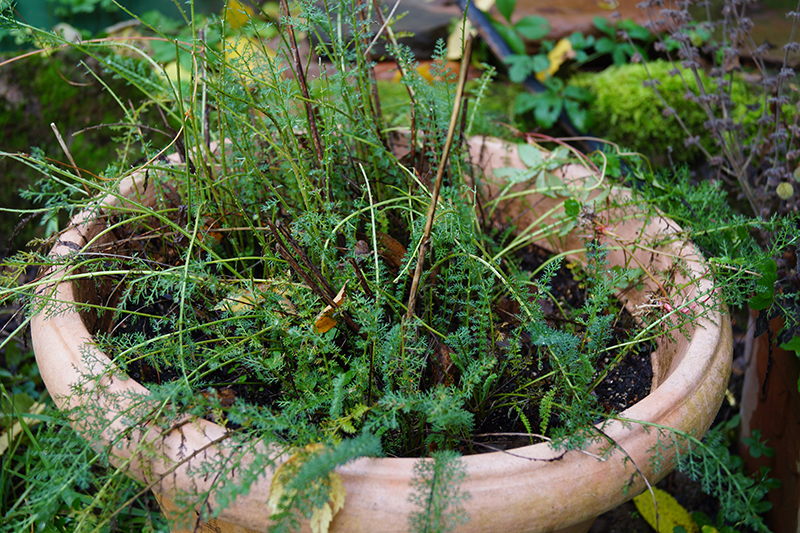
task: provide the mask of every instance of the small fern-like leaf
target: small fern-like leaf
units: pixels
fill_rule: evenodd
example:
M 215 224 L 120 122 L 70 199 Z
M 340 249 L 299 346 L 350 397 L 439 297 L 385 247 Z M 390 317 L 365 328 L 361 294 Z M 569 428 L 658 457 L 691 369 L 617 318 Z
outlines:
M 541 401 L 539 410 L 541 425 L 540 430 L 542 435 L 546 434 L 548 427 L 549 421 L 556 392 L 556 388 L 552 388 L 546 392 Z

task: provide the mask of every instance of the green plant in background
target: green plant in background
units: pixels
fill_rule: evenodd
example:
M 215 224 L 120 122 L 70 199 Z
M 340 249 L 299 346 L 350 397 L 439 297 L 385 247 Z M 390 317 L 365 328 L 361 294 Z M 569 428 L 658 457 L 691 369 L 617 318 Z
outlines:
M 97 11 L 114 12 L 118 11 L 118 4 L 113 0 L 46 0 L 52 7 L 55 14 L 60 17 L 68 17 L 76 14 L 85 13 L 92 13 Z
M 593 25 L 606 35 L 597 40 L 591 35 L 585 36 L 578 32 L 556 42 L 542 39 L 549 33 L 550 24 L 541 17 L 527 16 L 513 24 L 511 19 L 516 5 L 515 0 L 505 0 L 497 3 L 497 7 L 506 22 L 500 22 L 489 16 L 490 23 L 513 52 L 503 59 L 508 64 L 508 76 L 512 82 L 519 83 L 534 75 L 541 85 L 534 94 L 520 94 L 515 101 L 515 114 L 524 115 L 532 111 L 535 122 L 541 128 L 552 128 L 563 112 L 579 131 L 588 131 L 592 125 L 588 109 L 593 95 L 582 87 L 571 84 L 570 77 L 575 68 L 610 54 L 615 65 L 624 64 L 635 55 L 647 59 L 646 50 L 655 39 L 647 29 L 629 20 L 623 21 L 617 26 L 600 17 L 595 17 Z M 538 42 L 539 50 L 534 54 L 527 54 L 524 39 Z M 568 63 L 569 69 L 563 68 Z
M 729 450 L 735 441 L 735 435 L 740 423 L 739 416 L 735 415 L 732 419 L 720 423 L 709 431 L 702 442 L 687 436 L 664 431 L 666 446 L 680 449 L 679 468 L 691 478 L 702 483 L 703 490 L 716 498 L 720 507 L 718 514 L 713 520 L 703 512 L 689 512 L 670 494 L 662 490 L 647 491 L 634 498 L 635 507 L 657 532 L 672 533 L 678 531 L 702 533 L 735 533 L 738 528 L 749 527 L 758 530 L 765 530 L 759 516 L 771 508 L 771 503 L 765 500 L 768 490 L 781 486 L 780 481 L 768 477 L 769 469 L 763 469 L 754 476 L 749 476 L 744 469 L 744 464 L 740 457 L 731 454 Z M 755 433 L 749 440 L 752 444 L 751 452 L 755 458 L 760 453 L 770 454 L 774 451 L 759 440 L 759 434 Z
M 637 61 L 648 60 L 647 50 L 657 38 L 648 29 L 635 23 L 632 19 L 623 20 L 617 25 L 602 17 L 593 17 L 593 25 L 605 35 L 597 39 L 594 45 L 595 51 L 594 58 L 605 55 L 610 55 L 614 65 L 620 66 L 626 64 L 637 56 Z
M 515 53 L 521 55 L 525 55 L 526 48 L 525 40 L 532 41 L 537 41 L 547 36 L 550 31 L 550 24 L 545 18 L 538 16 L 530 15 L 522 17 L 516 23 L 512 23 L 511 19 L 516 6 L 516 0 L 500 0 L 496 2 L 497 9 L 505 19 L 505 23 L 490 19 L 491 23 L 500 34 Z
M 564 111 L 578 130 L 588 131 L 592 124 L 589 106 L 593 99 L 590 92 L 579 86 L 567 84 L 559 78 L 550 78 L 542 82 L 547 91 L 538 93 L 532 93 L 528 92 L 519 94 L 515 101 L 514 110 L 517 115 L 524 115 L 532 111 L 536 122 L 541 128 L 552 128 Z
M 800 49 L 797 39 L 799 11 L 787 12 L 793 28 L 788 42 L 783 45 L 784 56 L 780 68 L 771 68 L 764 58 L 770 44 L 756 44 L 752 37 L 753 22 L 739 4 L 725 1 L 718 16 L 710 9 L 705 11 L 704 20 L 696 21 L 692 13 L 684 7 L 673 11 L 664 10 L 654 2 L 644 2 L 642 6 L 654 20 L 658 19 L 666 31 L 656 46 L 674 66 L 670 71 L 682 87 L 685 98 L 703 111 L 706 117 L 701 127 L 689 125 L 675 107 L 666 103 L 667 94 L 654 78 L 647 83 L 683 132 L 685 146 L 698 149 L 712 170 L 712 177 L 728 183 L 732 194 L 745 202 L 738 210 L 760 219 L 782 216 L 798 225 L 797 216 L 800 197 L 795 188 L 800 150 L 798 146 L 796 73 L 788 66 L 789 54 Z M 750 307 L 759 311 L 757 335 L 767 331 L 769 321 L 776 317 L 783 318 L 784 324 L 776 339 L 780 345 L 796 350 L 800 345 L 800 275 L 798 271 L 797 240 L 791 240 L 770 259 L 766 259 L 758 266 L 764 277 L 760 293 L 754 296 Z M 739 99 L 741 81 L 736 72 L 742 68 L 741 55 L 749 56 L 751 68 L 760 81 L 748 88 L 751 98 Z M 761 247 L 770 247 L 775 239 L 768 231 L 758 235 Z M 699 62 L 704 57 L 710 66 L 707 75 Z M 712 145 L 702 142 L 709 137 L 714 140 Z
M 543 128 L 551 128 L 557 121 L 563 111 L 580 131 L 584 131 L 591 127 L 587 107 L 591 99 L 591 94 L 581 88 L 570 84 L 561 77 L 554 76 L 560 72 L 563 77 L 562 65 L 568 61 L 573 61 L 575 66 L 585 63 L 589 58 L 587 51 L 594 43 L 594 38 L 575 32 L 567 38 L 561 40 L 557 43 L 547 40 L 542 41 L 540 51 L 532 56 L 524 53 L 512 54 L 506 58 L 509 77 L 512 82 L 520 83 L 530 76 L 535 76 L 541 83 L 544 89 L 542 92 L 518 94 L 514 104 L 515 113 L 522 116 L 532 111 L 536 124 Z
M 50 124 L 54 123 L 66 145 L 75 159 L 81 161 L 81 172 L 97 175 L 118 157 L 116 149 L 129 150 L 132 158 L 140 154 L 138 146 L 125 143 L 123 139 L 127 132 L 118 126 L 126 112 L 118 108 L 114 95 L 137 108 L 142 102 L 142 93 L 102 69 L 98 62 L 72 52 L 60 52 L 47 57 L 35 57 L 6 64 L 0 70 L 0 80 L 7 88 L 3 111 L 0 115 L 0 132 L 6 141 L 6 151 L 62 157 L 63 151 Z M 29 213 L 20 211 L 15 218 L 5 217 L 0 227 L 0 256 L 20 248 L 33 238 L 52 234 L 67 219 L 64 211 L 51 211 L 47 220 L 40 219 L 42 227 L 24 223 Z M 0 192 L 1 205 L 14 206 L 22 210 L 33 208 L 33 197 L 20 198 L 17 191 L 28 189 L 43 177 L 40 172 L 21 161 L 10 158 L 0 158 L 0 172 L 4 177 L 4 186 Z M 56 194 L 60 187 L 53 181 L 45 178 L 38 200 L 40 207 L 45 205 L 41 195 Z M 152 121 L 151 108 L 141 110 L 144 117 Z M 145 134 L 152 138 L 159 134 L 148 129 Z

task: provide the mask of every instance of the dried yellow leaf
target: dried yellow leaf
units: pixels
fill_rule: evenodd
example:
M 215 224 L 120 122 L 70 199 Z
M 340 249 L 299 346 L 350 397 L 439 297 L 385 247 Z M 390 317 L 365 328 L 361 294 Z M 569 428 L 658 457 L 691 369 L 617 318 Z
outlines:
M 337 325 L 338 321 L 334 317 L 335 309 L 333 306 L 328 305 L 323 310 L 315 319 L 315 328 L 318 333 L 325 333 Z M 334 299 L 335 306 L 338 307 L 342 304 L 344 300 L 347 283 L 346 282 Z
M 24 432 L 23 424 L 18 420 L 5 432 L 0 435 L 0 456 L 2 456 L 16 438 L 18 436 Z M 28 413 L 29 414 L 37 415 L 43 412 L 47 404 L 36 402 L 29 408 Z M 23 423 L 25 423 L 29 428 L 40 422 L 40 419 L 33 418 Z
M 192 77 L 192 73 L 186 69 L 176 61 L 172 61 L 163 65 L 163 75 L 167 77 L 175 86 L 180 82 L 186 83 L 191 81 Z
M 263 293 L 269 290 L 283 297 L 279 303 L 284 315 L 297 315 L 296 308 L 289 299 L 285 296 L 288 291 L 277 287 L 270 287 L 265 283 L 259 283 L 254 286 L 255 292 L 248 288 L 231 291 L 215 308 L 218 310 L 226 310 L 232 313 L 240 313 L 250 311 L 264 301 Z
M 254 10 L 249 6 L 243 4 L 236 0 L 229 0 L 226 4 L 223 13 L 223 18 L 226 23 L 231 29 L 236 30 L 246 26 L 250 20 L 254 15 Z
M 333 518 L 333 515 L 329 504 L 327 503 L 313 512 L 310 523 L 312 533 L 327 533 L 328 531 L 329 525 Z
M 334 516 L 343 508 L 346 496 L 346 492 L 340 475 L 332 470 L 324 481 L 327 485 L 328 493 L 328 501 L 321 506 L 313 510 L 310 520 L 310 526 L 313 533 L 327 533 Z M 312 444 L 306 446 L 300 451 L 294 454 L 276 470 L 271 483 L 270 494 L 267 504 L 272 514 L 277 513 L 282 499 L 286 497 L 291 498 L 295 494 L 287 492 L 286 483 L 293 468 L 296 468 L 311 455 L 321 452 L 325 447 L 321 444 Z
M 241 59 L 247 62 L 253 71 L 258 67 L 262 67 L 266 68 L 275 56 L 275 51 L 271 48 L 263 44 L 258 40 L 252 37 L 246 37 L 242 35 L 225 37 L 225 56 L 226 60 Z
M 540 82 L 552 76 L 557 72 L 562 64 L 567 60 L 575 57 L 576 53 L 573 48 L 571 42 L 565 38 L 560 40 L 552 50 L 548 54 L 549 66 L 546 71 L 539 72 L 535 75 Z
M 700 529 L 697 524 L 685 508 L 680 505 L 675 498 L 665 491 L 653 487 L 653 495 L 648 490 L 633 499 L 636 508 L 649 525 L 659 533 L 672 533 L 675 527 L 680 526 L 684 528 L 687 533 L 699 533 Z M 656 521 L 656 514 L 659 519 Z M 657 506 L 654 505 L 654 499 Z

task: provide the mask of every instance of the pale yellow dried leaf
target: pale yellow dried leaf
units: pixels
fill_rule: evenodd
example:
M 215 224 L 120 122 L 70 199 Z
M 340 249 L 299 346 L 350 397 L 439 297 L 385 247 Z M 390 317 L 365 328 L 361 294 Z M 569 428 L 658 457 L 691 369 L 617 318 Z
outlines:
M 241 35 L 225 37 L 225 56 L 226 60 L 241 59 L 245 60 L 254 71 L 258 66 L 266 68 L 275 56 L 275 51 L 271 48 L 264 45 L 254 38 Z
M 463 50 L 464 36 L 465 34 L 474 37 L 478 32 L 468 19 L 462 24 L 460 20 L 448 37 L 447 42 L 447 60 L 452 61 L 457 61 L 461 59 Z
M 317 332 L 321 334 L 328 331 L 337 325 L 338 321 L 334 318 L 335 307 L 328 305 L 323 310 L 315 319 L 315 328 Z M 338 307 L 341 305 L 345 298 L 345 293 L 347 284 L 346 282 L 334 299 L 334 304 Z
M 235 30 L 246 26 L 254 14 L 254 10 L 249 6 L 243 4 L 237 0 L 228 0 L 223 10 L 223 18 L 228 26 Z
M 330 502 L 332 509 L 333 515 L 336 515 L 344 506 L 346 495 L 346 491 L 341 476 L 336 472 L 334 471 L 329 474 L 330 490 Z
M 311 516 L 310 525 L 312 533 L 327 533 L 331 522 L 333 518 L 333 514 L 329 504 L 326 502 L 323 506 L 315 510 Z
M 674 497 L 665 491 L 657 488 L 653 488 L 653 493 L 646 491 L 633 499 L 635 506 L 644 519 L 655 530 L 659 533 L 672 533 L 675 527 L 680 526 L 684 528 L 687 533 L 700 533 L 700 529 L 697 524 L 686 509 L 678 503 Z
M 297 311 L 295 307 L 292 303 L 286 296 L 288 290 L 274 286 L 270 287 L 265 283 L 259 283 L 254 286 L 255 291 L 248 288 L 233 290 L 214 308 L 218 310 L 227 310 L 232 313 L 238 313 L 247 312 L 258 306 L 264 300 L 263 293 L 269 290 L 281 296 L 279 303 L 284 315 L 296 315 Z
M 4 454 L 18 435 L 20 435 L 24 430 L 20 421 L 18 420 L 11 425 L 10 429 L 0 435 L 0 457 Z M 36 402 L 28 409 L 28 414 L 40 414 L 45 408 L 47 404 Z M 25 422 L 25 423 L 29 428 L 39 423 L 40 419 L 32 418 Z
M 180 82 L 187 83 L 191 81 L 192 77 L 192 73 L 179 64 L 177 61 L 171 61 L 163 66 L 163 74 L 171 81 L 173 85 L 177 85 Z
M 327 533 L 334 516 L 343 508 L 346 496 L 346 491 L 341 477 L 337 472 L 333 471 L 328 474 L 328 484 L 329 498 L 327 502 L 313 511 L 311 516 L 310 525 L 313 533 Z M 281 500 L 285 495 L 290 497 L 294 494 L 287 493 L 286 484 L 290 469 L 293 464 L 304 460 L 313 454 L 321 452 L 326 446 L 317 443 L 305 446 L 302 450 L 294 454 L 276 470 L 271 483 L 270 492 L 267 504 L 272 514 L 278 513 Z
M 576 56 L 575 52 L 570 41 L 566 38 L 560 40 L 552 50 L 548 54 L 549 66 L 546 71 L 539 72 L 535 75 L 539 81 L 543 81 L 547 78 L 554 75 L 565 61 Z

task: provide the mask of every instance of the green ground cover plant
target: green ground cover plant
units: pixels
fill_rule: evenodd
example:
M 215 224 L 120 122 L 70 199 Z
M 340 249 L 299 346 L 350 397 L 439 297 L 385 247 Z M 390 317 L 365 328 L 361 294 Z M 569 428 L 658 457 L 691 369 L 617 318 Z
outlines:
M 614 65 L 598 73 L 586 72 L 572 77 L 571 83 L 586 90 L 592 96 L 590 113 L 593 117 L 592 130 L 595 135 L 612 141 L 667 165 L 670 159 L 676 163 L 686 163 L 698 160 L 702 155 L 700 147 L 684 147 L 685 131 L 671 115 L 676 113 L 691 131 L 703 132 L 698 142 L 708 150 L 713 150 L 712 135 L 702 127 L 708 119 L 706 111 L 695 102 L 684 98 L 687 88 L 693 93 L 697 93 L 698 81 L 685 70 L 683 78 L 674 75 L 674 65 L 667 61 L 650 61 L 647 65 L 639 64 Z M 731 86 L 731 114 L 736 120 L 751 123 L 757 119 L 758 113 L 747 109 L 758 101 L 751 88 L 736 77 Z M 699 83 L 712 87 L 711 80 L 705 73 L 699 72 Z M 649 86 L 651 80 L 658 85 L 663 100 L 658 97 Z

